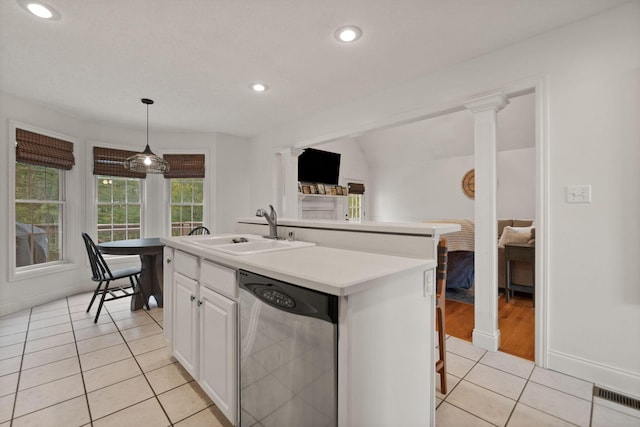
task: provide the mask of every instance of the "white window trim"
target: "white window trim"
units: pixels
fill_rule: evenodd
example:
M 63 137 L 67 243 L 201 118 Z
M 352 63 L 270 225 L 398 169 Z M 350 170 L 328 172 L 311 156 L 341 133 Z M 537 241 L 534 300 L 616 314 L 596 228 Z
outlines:
M 98 177 L 113 179 L 121 179 L 127 181 L 136 180 L 140 181 L 140 195 L 138 204 L 140 208 L 140 234 L 142 239 L 142 227 L 144 226 L 143 217 L 143 212 L 144 204 L 143 206 L 144 194 L 144 184 L 143 180 L 138 178 L 122 177 L 115 176 L 109 175 L 93 175 L 93 182 L 95 198 L 93 202 L 96 208 L 96 225 L 95 229 L 96 233 L 96 237 L 98 237 L 97 230 L 98 232 L 97 215 L 97 207 L 99 203 L 97 196 L 97 188 L 99 179 Z M 121 204 L 118 202 L 113 202 L 113 200 L 109 203 L 101 203 L 104 205 L 110 205 L 112 209 L 115 204 Z M 127 202 L 123 204 L 128 207 L 130 205 L 137 205 L 134 203 L 129 203 Z M 98 241 L 96 238 L 96 244 Z
M 342 178 L 342 186 L 348 188 L 348 183 L 351 182 L 365 185 L 366 189 L 366 183 L 363 179 L 349 178 Z M 360 221 L 366 221 L 366 197 L 363 193 L 361 200 L 361 217 Z M 349 203 L 348 198 L 345 202 L 345 214 L 348 218 L 349 210 Z
M 96 141 L 92 141 L 87 144 L 87 149 L 85 154 L 85 158 L 87 181 L 92 184 L 86 186 L 86 197 L 88 208 L 85 209 L 86 215 L 86 231 L 95 242 L 97 242 L 97 194 L 96 183 L 97 175 L 93 175 L 93 152 L 94 146 L 122 150 L 132 150 L 130 146 L 117 145 Z M 141 210 L 140 214 L 141 222 L 141 237 L 145 236 L 145 231 L 148 221 L 146 214 L 147 210 L 147 179 L 141 179 L 142 183 L 140 188 L 141 194 L 140 200 L 141 202 Z M 123 255 L 106 255 L 104 257 L 117 264 L 121 262 L 125 263 L 138 257 L 137 256 Z M 83 244 L 83 250 L 85 261 L 85 265 L 89 266 L 86 250 Z
M 77 230 L 72 219 L 77 216 L 77 200 L 70 200 L 68 196 L 74 194 L 78 194 L 77 187 L 77 180 L 73 175 L 77 174 L 78 165 L 74 166 L 75 172 L 65 170 L 63 194 L 62 237 L 62 253 L 61 260 L 43 264 L 37 264 L 27 267 L 21 267 L 19 272 L 16 266 L 15 235 L 15 207 L 16 199 L 15 194 L 16 152 L 16 129 L 20 128 L 28 131 L 74 143 L 74 156 L 78 143 L 77 138 L 13 120 L 10 120 L 9 127 L 8 162 L 7 175 L 9 201 L 10 207 L 9 211 L 7 229 L 10 243 L 12 241 L 11 250 L 7 250 L 8 262 L 9 282 L 47 275 L 57 272 L 75 269 L 74 260 L 78 256 L 77 245 L 71 244 L 73 233 Z
M 168 153 L 173 154 L 205 154 L 205 176 L 203 180 L 203 225 L 208 228 L 211 232 L 215 234 L 215 226 L 211 221 L 211 211 L 215 209 L 215 201 L 210 191 L 213 171 L 210 165 L 212 156 L 209 150 L 196 149 L 192 150 L 175 150 L 171 149 L 158 152 L 163 155 Z M 166 219 L 164 229 L 165 235 L 171 237 L 171 192 L 170 179 L 165 179 L 163 195 L 163 203 L 165 207 L 164 211 Z
M 203 214 L 202 219 L 202 225 L 206 227 L 205 220 L 205 209 L 206 201 L 205 197 L 206 195 L 205 191 L 204 184 L 206 178 L 171 178 L 166 180 L 169 181 L 166 186 L 167 196 L 168 200 L 167 221 L 169 229 L 169 236 L 172 236 L 173 229 L 172 228 L 172 206 L 188 206 L 192 207 L 201 205 L 193 202 L 191 203 L 173 203 L 171 199 L 171 195 L 172 189 L 170 184 L 173 179 L 202 179 L 203 188 L 202 192 L 203 192 L 202 210 Z M 193 217 L 193 211 L 192 214 Z

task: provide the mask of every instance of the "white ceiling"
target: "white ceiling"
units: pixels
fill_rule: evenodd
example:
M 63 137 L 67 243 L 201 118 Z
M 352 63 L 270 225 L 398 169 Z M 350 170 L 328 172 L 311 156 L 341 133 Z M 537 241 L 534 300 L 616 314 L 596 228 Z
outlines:
M 354 139 L 359 145 L 370 168 L 394 166 L 406 166 L 407 164 L 456 157 L 472 156 L 474 152 L 474 124 L 473 115 L 466 110 L 380 130 L 367 132 Z M 508 99 L 509 103 L 498 115 L 497 137 L 498 151 L 531 148 L 535 146 L 535 104 L 534 93 Z
M 62 15 L 59 21 L 44 21 L 27 13 L 15 0 L 1 0 L 0 5 L 0 91 L 31 99 L 86 120 L 137 128 L 144 127 L 146 116 L 140 97 L 150 97 L 157 102 L 150 108 L 150 124 L 156 130 L 219 132 L 251 136 L 351 100 L 452 65 L 617 6 L 627 0 L 228 0 L 45 0 Z M 351 45 L 340 44 L 331 37 L 337 27 L 348 24 L 360 26 L 365 34 L 358 43 Z M 250 81 L 265 81 L 272 89 L 259 95 L 248 90 Z

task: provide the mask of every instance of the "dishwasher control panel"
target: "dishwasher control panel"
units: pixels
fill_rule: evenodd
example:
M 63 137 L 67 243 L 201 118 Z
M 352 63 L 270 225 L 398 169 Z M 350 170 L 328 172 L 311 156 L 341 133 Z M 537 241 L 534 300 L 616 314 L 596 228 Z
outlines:
M 257 274 L 252 272 L 240 269 L 238 273 L 238 284 L 241 291 L 246 291 L 263 303 L 276 309 L 303 316 L 318 318 L 334 324 L 338 324 L 339 300 L 337 296 L 328 294 Z
M 268 301 L 275 305 L 286 308 L 294 308 L 296 305 L 295 301 L 287 295 L 274 289 L 266 288 L 260 288 L 253 291 L 263 299 Z

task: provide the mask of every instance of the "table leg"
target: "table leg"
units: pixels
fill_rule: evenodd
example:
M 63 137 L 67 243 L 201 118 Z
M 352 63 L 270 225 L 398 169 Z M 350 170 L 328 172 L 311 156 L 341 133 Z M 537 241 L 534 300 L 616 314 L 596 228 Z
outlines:
M 506 264 L 506 302 L 509 303 L 511 295 L 511 261 L 507 259 Z
M 149 299 L 152 295 L 157 303 L 158 307 L 163 307 L 163 299 L 162 295 L 163 283 L 163 273 L 162 254 L 141 255 L 142 268 L 141 277 L 140 276 L 141 286 Z M 137 310 L 143 308 L 144 304 L 144 301 L 141 295 L 135 295 L 131 301 L 131 310 Z

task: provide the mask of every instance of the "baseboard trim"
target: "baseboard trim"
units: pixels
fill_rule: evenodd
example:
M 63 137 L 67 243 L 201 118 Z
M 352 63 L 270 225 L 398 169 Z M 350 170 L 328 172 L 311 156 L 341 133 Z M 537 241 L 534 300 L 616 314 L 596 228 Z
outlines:
M 496 330 L 494 334 L 490 334 L 480 330 L 474 329 L 472 333 L 472 342 L 474 346 L 490 351 L 495 352 L 499 350 L 500 344 L 500 339 L 501 335 L 499 330 Z
M 29 295 L 29 297 L 17 300 L 9 301 L 3 301 L 0 305 L 0 316 L 8 315 L 14 313 L 39 305 L 40 305 L 82 292 L 93 291 L 95 288 L 95 284 L 91 282 L 85 282 L 61 288 L 56 288 L 56 289 L 46 293 L 40 293 L 36 295 Z
M 632 372 L 564 353 L 550 350 L 547 354 L 547 368 L 585 380 L 610 389 L 639 399 L 638 390 L 640 390 L 640 374 Z

